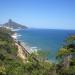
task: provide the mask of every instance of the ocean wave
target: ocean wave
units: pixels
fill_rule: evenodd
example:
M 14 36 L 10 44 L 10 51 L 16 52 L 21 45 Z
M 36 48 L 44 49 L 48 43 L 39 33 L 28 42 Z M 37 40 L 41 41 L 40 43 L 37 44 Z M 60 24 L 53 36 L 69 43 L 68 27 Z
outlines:
M 12 29 L 12 31 L 18 31 L 22 29 L 20 29 Z
M 11 35 L 12 38 L 17 39 L 18 35 L 17 33 L 13 33 L 15 34 Z
M 30 53 L 33 53 L 39 51 L 37 50 L 41 50 L 39 48 L 34 46 L 35 47 L 31 47 L 25 43 L 26 42 L 21 41 L 21 45 Z
M 18 34 L 17 36 L 23 36 L 19 34 Z

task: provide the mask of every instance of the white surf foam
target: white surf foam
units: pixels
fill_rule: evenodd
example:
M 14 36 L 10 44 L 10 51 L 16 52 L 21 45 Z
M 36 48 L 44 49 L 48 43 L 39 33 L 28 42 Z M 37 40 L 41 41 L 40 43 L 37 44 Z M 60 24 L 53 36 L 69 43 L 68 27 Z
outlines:
M 38 49 L 38 47 L 31 47 L 26 44 L 26 43 L 21 41 L 21 45 L 30 53 L 38 52 L 36 51 L 41 49 Z

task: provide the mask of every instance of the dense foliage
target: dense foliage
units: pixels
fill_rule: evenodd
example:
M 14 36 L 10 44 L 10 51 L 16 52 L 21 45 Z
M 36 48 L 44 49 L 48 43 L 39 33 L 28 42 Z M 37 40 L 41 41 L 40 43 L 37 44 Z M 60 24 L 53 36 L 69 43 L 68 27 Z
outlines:
M 9 30 L 2 28 L 0 28 L 0 75 L 47 75 L 52 72 L 50 71 L 54 69 L 53 66 L 55 65 L 53 64 L 48 61 L 42 61 L 38 60 L 37 56 L 38 57 L 41 58 L 35 53 L 33 53 L 28 56 L 28 62 L 24 63 L 22 61 L 18 56 L 17 58 L 17 50 L 18 50 L 16 46 L 15 47 L 15 43 L 11 37 L 10 34 L 14 33 Z
M 11 32 L 11 31 L 4 28 L 0 28 L 0 75 L 75 75 L 75 36 L 72 36 L 68 38 L 62 48 L 60 48 L 57 54 L 57 57 L 56 57 L 58 61 L 57 65 L 55 62 L 55 64 L 50 62 L 51 61 L 46 60 L 49 58 L 47 58 L 50 53 L 51 52 L 39 51 L 28 55 L 27 60 L 24 64 L 23 62 L 17 55 L 17 50 L 18 52 L 17 46 L 16 46 L 14 41 L 11 37 L 10 35 L 14 33 L 15 32 Z
M 57 66 L 57 69 L 58 75 L 75 75 L 75 36 L 70 36 L 70 37 L 66 39 L 65 43 L 62 48 L 60 48 L 59 52 L 58 50 L 57 58 L 60 60 Z

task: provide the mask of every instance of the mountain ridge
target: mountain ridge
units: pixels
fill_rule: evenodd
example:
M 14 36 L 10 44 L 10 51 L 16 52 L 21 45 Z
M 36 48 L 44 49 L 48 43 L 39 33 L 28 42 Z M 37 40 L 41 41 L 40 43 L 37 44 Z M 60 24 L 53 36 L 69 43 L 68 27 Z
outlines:
M 9 22 L 7 22 L 3 24 L 2 23 L 2 27 L 4 27 L 10 29 L 27 29 L 28 27 L 20 24 L 11 20 L 10 18 L 8 21 Z

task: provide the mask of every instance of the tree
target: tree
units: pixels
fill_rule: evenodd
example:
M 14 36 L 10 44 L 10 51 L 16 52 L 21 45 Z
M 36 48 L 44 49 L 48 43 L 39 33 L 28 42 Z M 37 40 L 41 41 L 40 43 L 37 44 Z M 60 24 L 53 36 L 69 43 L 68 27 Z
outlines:
M 48 60 L 48 56 L 50 55 L 50 50 L 38 50 L 37 53 L 39 58 L 44 61 L 47 60 Z
M 57 54 L 57 59 L 59 59 L 60 60 L 57 66 L 57 72 L 59 69 L 59 72 L 60 70 L 59 75 L 61 74 L 62 75 L 75 75 L 75 36 L 71 36 L 67 38 L 65 42 L 65 43 L 62 48 L 60 48 Z M 61 66 L 58 66 L 59 65 Z

